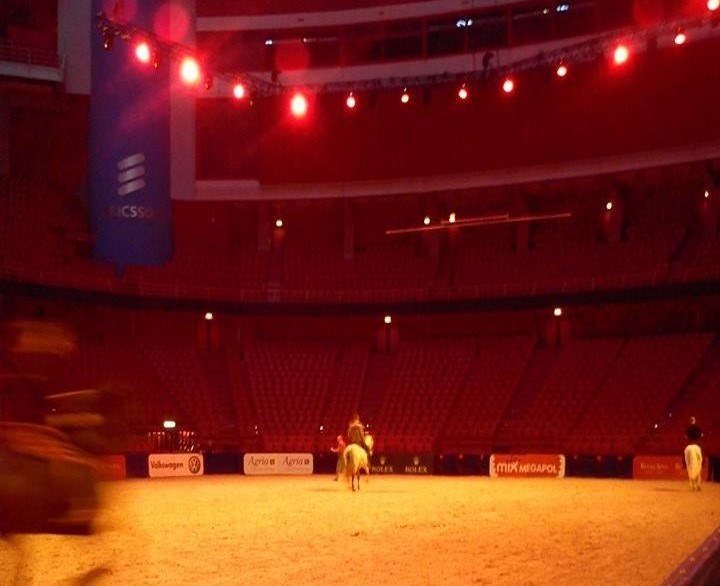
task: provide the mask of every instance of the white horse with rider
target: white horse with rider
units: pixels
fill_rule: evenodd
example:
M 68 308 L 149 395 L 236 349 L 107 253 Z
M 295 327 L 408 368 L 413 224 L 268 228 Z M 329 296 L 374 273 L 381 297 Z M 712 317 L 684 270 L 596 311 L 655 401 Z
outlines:
M 360 490 L 360 474 L 363 470 L 366 475 L 370 476 L 370 456 L 372 455 L 373 439 L 372 435 L 366 434 L 364 438 L 367 451 L 360 445 L 354 443 L 348 444 L 343 453 L 344 465 L 344 470 L 346 477 L 350 482 L 352 490 L 355 491 L 355 481 L 357 478 L 357 490 Z

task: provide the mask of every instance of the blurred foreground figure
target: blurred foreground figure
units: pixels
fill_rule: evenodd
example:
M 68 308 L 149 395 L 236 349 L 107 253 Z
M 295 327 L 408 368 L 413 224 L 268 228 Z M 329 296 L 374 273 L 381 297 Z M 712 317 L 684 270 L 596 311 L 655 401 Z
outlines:
M 116 451 L 122 428 L 120 402 L 117 397 L 95 390 L 82 390 L 45 397 L 52 408 L 45 425 L 20 422 L 0 422 L 0 533 L 89 533 L 98 507 L 97 488 L 97 456 Z
M 91 534 L 99 505 L 97 484 L 100 455 L 119 452 L 124 433 L 124 403 L 119 395 L 93 389 L 51 394 L 46 391 L 53 383 L 50 371 L 57 366 L 57 361 L 67 358 L 76 348 L 75 337 L 62 326 L 37 322 L 19 321 L 0 325 L 0 352 L 3 368 L 0 391 L 6 395 L 0 405 L 12 403 L 6 399 L 19 389 L 24 393 L 30 388 L 34 395 L 42 393 L 37 413 L 34 408 L 24 412 L 21 420 L 8 420 L 6 413 L 0 423 L 0 536 L 5 537 L 24 533 Z M 88 583 L 85 576 L 79 583 Z

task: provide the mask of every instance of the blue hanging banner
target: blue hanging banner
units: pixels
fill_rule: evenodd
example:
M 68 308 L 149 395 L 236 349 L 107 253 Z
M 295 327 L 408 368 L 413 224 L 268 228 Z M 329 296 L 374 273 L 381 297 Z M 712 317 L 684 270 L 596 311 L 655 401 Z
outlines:
M 172 235 L 170 185 L 170 62 L 142 63 L 135 55 L 135 45 L 141 38 L 124 39 L 108 34 L 104 36 L 96 26 L 96 15 L 108 7 L 108 1 L 92 0 L 90 129 L 89 144 L 89 178 L 91 225 L 96 240 L 94 253 L 95 259 L 113 262 L 121 270 L 127 265 L 161 265 L 171 258 L 172 252 Z M 132 3 L 133 15 L 107 14 L 110 18 L 127 19 L 126 23 L 141 30 L 152 31 L 158 16 L 158 10 L 165 2 L 153 0 Z M 114 2 L 114 6 L 123 6 L 125 2 Z

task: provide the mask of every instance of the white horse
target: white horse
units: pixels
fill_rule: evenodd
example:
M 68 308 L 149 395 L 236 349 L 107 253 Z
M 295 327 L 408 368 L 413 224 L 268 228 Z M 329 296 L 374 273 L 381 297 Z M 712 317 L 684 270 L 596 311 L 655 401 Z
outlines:
M 369 477 L 370 471 L 370 466 L 368 454 L 362 447 L 356 444 L 349 444 L 345 449 L 343 453 L 344 463 L 344 469 L 346 477 L 350 480 L 352 490 L 355 491 L 355 480 L 357 477 L 357 490 L 360 490 L 360 471 L 364 470 Z M 369 450 L 370 455 L 372 455 L 373 439 L 371 435 L 365 435 L 365 442 Z
M 687 445 L 684 451 L 684 456 L 688 477 L 690 484 L 691 490 L 696 491 L 700 490 L 702 471 L 702 463 L 703 459 L 702 455 L 702 451 L 699 445 L 693 443 L 688 445 Z

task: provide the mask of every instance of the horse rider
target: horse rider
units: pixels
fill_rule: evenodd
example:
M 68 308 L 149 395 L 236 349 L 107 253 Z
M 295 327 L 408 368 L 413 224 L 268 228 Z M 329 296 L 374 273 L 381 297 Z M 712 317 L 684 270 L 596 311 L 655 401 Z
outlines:
M 370 462 L 371 453 L 365 441 L 365 433 L 364 428 L 359 415 L 356 411 L 353 416 L 349 424 L 347 436 L 350 444 L 355 444 L 363 448 L 366 452 L 368 456 L 368 462 Z

